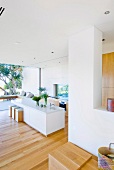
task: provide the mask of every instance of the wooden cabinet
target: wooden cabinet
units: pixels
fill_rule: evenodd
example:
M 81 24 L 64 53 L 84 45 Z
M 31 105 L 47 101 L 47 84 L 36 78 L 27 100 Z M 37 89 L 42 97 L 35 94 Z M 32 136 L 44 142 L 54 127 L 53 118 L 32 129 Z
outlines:
M 102 59 L 102 106 L 108 107 L 107 106 L 107 98 L 114 98 L 114 52 L 106 54 L 103 54 Z

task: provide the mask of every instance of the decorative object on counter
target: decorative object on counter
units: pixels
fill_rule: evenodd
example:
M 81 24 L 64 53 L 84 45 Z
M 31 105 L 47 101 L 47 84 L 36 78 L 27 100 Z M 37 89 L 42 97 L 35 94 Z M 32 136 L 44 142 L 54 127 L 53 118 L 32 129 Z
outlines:
M 112 144 L 114 144 L 114 143 L 111 143 L 110 142 L 109 147 L 100 147 L 98 150 L 98 169 L 101 170 L 101 169 L 104 170 L 113 170 L 114 168 L 114 149 L 112 148 L 111 147 Z
M 40 96 L 44 99 L 45 104 L 44 104 L 46 107 L 47 103 L 48 94 L 45 93 Z
M 35 96 L 31 99 L 35 101 L 36 101 L 36 106 L 39 106 L 39 101 L 41 100 L 41 96 L 37 96 L 39 97 Z
M 107 98 L 107 110 L 113 112 L 114 112 L 114 98 Z
M 43 104 L 40 105 L 42 109 L 43 105 Z
M 47 106 L 47 98 L 49 97 L 46 91 L 46 88 L 40 87 L 39 90 L 41 93 L 41 95 L 37 97 L 38 96 L 34 96 L 32 99 L 37 102 L 38 107 L 39 105 L 39 101 L 42 99 L 44 99 L 44 104 L 45 105 L 41 104 L 41 107 L 45 107 Z M 42 92 L 43 92 L 43 93 L 42 94 Z M 42 105 L 43 105 L 44 106 L 42 106 Z
M 46 93 L 46 88 L 44 87 L 39 87 L 39 89 L 38 90 L 40 91 L 41 95 L 42 93 Z

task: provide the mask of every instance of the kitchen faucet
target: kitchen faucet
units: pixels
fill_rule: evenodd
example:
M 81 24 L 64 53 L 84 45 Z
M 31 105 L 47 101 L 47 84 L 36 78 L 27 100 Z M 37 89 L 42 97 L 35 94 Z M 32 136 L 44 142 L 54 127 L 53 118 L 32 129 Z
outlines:
M 55 106 L 55 104 L 50 103 L 50 108 L 53 106 Z

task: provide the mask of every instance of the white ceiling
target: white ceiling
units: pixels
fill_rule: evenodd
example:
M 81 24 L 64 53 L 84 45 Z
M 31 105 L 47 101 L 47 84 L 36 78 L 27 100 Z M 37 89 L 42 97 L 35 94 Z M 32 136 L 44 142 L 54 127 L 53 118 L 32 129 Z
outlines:
M 103 31 L 103 36 L 107 39 L 105 43 L 109 43 L 114 41 L 114 0 L 0 0 L 0 5 L 6 9 L 0 17 L 0 63 L 7 63 L 24 65 L 29 66 L 42 67 L 46 67 L 49 63 L 54 64 L 67 62 L 68 50 L 68 40 L 69 36 L 81 30 L 86 28 L 91 25 L 94 25 L 102 31 Z M 110 15 L 105 15 L 104 12 L 110 10 Z

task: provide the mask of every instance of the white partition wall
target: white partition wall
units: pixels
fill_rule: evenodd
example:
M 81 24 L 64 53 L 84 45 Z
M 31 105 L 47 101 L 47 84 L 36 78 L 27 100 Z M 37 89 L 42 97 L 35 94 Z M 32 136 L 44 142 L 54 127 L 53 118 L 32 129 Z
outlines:
M 39 85 L 39 69 L 37 68 L 33 68 L 25 67 L 23 70 L 23 78 L 22 85 L 22 89 L 27 92 L 32 92 L 33 94 L 37 94 L 40 92 L 38 91 Z
M 97 155 L 97 149 L 101 146 L 107 146 L 110 142 L 114 141 L 114 114 L 110 112 L 103 111 L 95 108 L 99 107 L 101 104 L 101 84 L 102 78 L 101 80 L 102 71 L 101 67 L 102 51 L 102 33 L 94 27 L 90 27 L 90 28 L 70 37 L 69 46 L 69 100 L 69 141 L 75 144 L 96 155 Z
M 111 43 L 107 42 L 104 42 L 103 45 L 103 54 L 114 52 L 114 42 L 109 42 Z
M 42 69 L 42 76 L 41 81 L 42 87 L 46 87 L 47 91 L 49 95 L 54 96 L 53 89 L 54 91 L 54 89 L 53 85 L 56 84 L 64 84 L 62 85 L 68 84 L 68 63 L 63 64 L 65 65 L 59 65 L 55 66 Z

